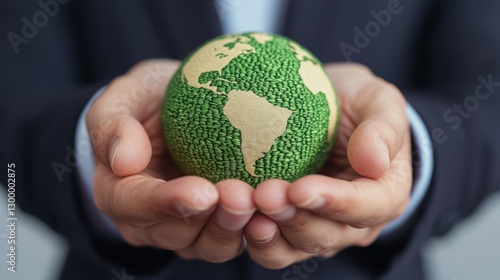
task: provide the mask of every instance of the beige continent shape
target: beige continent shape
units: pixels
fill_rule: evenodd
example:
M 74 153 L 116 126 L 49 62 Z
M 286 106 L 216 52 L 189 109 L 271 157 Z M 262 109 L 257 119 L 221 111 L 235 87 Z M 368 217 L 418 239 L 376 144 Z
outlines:
M 228 95 L 228 100 L 223 110 L 225 115 L 233 126 L 241 131 L 241 147 L 246 171 L 252 176 L 256 176 L 255 171 L 255 162 L 264 156 L 271 148 L 277 138 L 284 134 L 289 118 L 293 111 L 276 106 L 270 103 L 264 98 L 258 96 L 251 91 L 245 91 L 233 90 Z
M 238 56 L 245 53 L 255 53 L 255 48 L 248 44 L 249 38 L 237 35 L 229 35 L 226 37 L 211 41 L 206 44 L 193 54 L 191 58 L 184 65 L 182 74 L 183 80 L 191 86 L 198 88 L 206 88 L 217 94 L 217 87 L 199 83 L 199 78 L 202 73 L 213 71 L 217 71 L 221 73 L 222 69 Z M 231 49 L 225 45 L 229 43 L 235 43 L 234 47 Z
M 264 33 L 253 33 L 251 34 L 250 34 L 257 42 L 261 44 L 265 44 L 268 41 L 270 41 L 274 38 L 268 34 Z
M 333 136 L 338 115 L 338 105 L 333 86 L 330 79 L 321 66 L 319 62 L 315 59 L 306 51 L 301 47 L 294 43 L 290 43 L 291 46 L 297 57 L 301 63 L 299 70 L 299 73 L 306 87 L 314 94 L 321 92 L 325 94 L 330 110 L 328 132 L 328 141 L 330 141 Z

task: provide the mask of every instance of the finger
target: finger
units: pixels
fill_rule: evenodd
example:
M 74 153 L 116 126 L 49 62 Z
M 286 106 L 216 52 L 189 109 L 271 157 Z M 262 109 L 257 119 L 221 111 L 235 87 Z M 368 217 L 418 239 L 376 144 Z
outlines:
M 216 186 L 219 192 L 219 205 L 214 214 L 212 219 L 204 228 L 194 245 L 196 256 L 204 260 L 217 263 L 228 261 L 241 254 L 243 247 L 243 229 L 254 213 L 256 209 L 253 199 L 253 188 L 245 182 L 237 180 L 227 180 L 217 184 Z
M 350 246 L 357 245 L 371 244 L 375 239 L 379 231 L 375 228 L 364 228 L 360 229 L 354 228 L 346 224 L 327 219 L 302 209 L 298 209 L 291 219 L 284 221 L 276 221 L 279 227 L 281 233 L 292 247 L 305 252 L 314 256 L 330 257 L 334 255 L 338 252 Z
M 197 217 L 213 210 L 218 200 L 218 193 L 214 185 L 202 178 L 193 176 L 182 177 L 168 182 L 145 175 L 136 175 L 125 178 L 119 178 L 106 171 L 104 166 L 98 166 L 95 177 L 100 179 L 99 188 L 95 188 L 94 193 L 95 202 L 98 208 L 107 215 L 136 228 L 144 228 L 165 221 L 182 221 L 197 224 Z
M 290 203 L 288 196 L 288 191 L 290 183 L 286 181 L 277 179 L 271 179 L 263 182 L 255 189 L 254 199 L 255 203 L 261 212 L 275 220 L 281 221 L 285 221 L 292 218 L 296 210 L 295 206 Z
M 303 209 L 310 210 L 322 217 L 358 228 L 363 228 L 387 223 L 401 214 L 404 210 L 409 199 L 409 194 L 411 186 L 411 179 L 408 179 L 411 173 L 410 168 L 392 168 L 389 174 L 378 180 L 373 180 L 362 178 L 350 182 L 320 175 L 312 175 L 301 178 L 292 184 L 289 191 L 289 199 L 295 205 Z
M 113 219 L 118 226 L 123 238 L 133 245 L 147 245 L 169 250 L 178 250 L 188 247 L 194 242 L 215 208 L 218 198 L 216 189 L 210 182 L 198 177 L 184 177 L 167 182 L 142 175 L 136 175 L 123 179 L 119 179 L 108 172 L 102 172 L 96 173 L 114 178 L 109 180 L 110 184 L 103 183 L 98 185 L 105 186 L 95 191 L 96 204 L 100 210 Z
M 277 223 L 283 237 L 290 243 L 292 247 L 313 255 L 327 254 L 331 255 L 342 249 L 351 245 L 358 240 L 365 237 L 367 230 L 350 231 L 352 228 L 348 225 L 324 218 L 302 209 L 296 209 L 288 197 L 292 184 L 281 180 L 268 180 L 259 185 L 255 193 L 255 201 L 261 212 L 266 215 Z M 281 210 L 283 209 L 294 209 L 292 210 Z
M 359 91 L 356 95 L 357 99 L 348 98 L 347 107 L 351 110 L 348 114 L 354 117 L 356 123 L 359 124 L 350 137 L 347 148 L 347 153 L 350 164 L 360 175 L 370 178 L 379 178 L 389 169 L 391 161 L 400 150 L 409 133 L 409 126 L 405 111 L 405 101 L 400 92 L 394 86 L 375 78 Z
M 87 121 L 99 120 L 100 118 L 121 115 L 126 115 L 131 116 L 141 121 L 152 113 L 156 112 L 161 106 L 167 84 L 179 66 L 179 62 L 171 60 L 165 60 L 150 60 L 142 62 L 133 67 L 129 72 L 115 79 L 108 85 L 106 89 L 93 103 L 88 114 Z M 150 102 L 152 101 L 161 101 L 159 102 Z
M 357 91 L 361 89 L 365 84 L 371 80 L 374 76 L 371 70 L 365 65 L 353 62 L 348 62 L 340 63 L 336 62 L 334 63 L 325 63 L 324 66 L 326 72 L 335 86 L 336 90 L 344 92 Z
M 268 269 L 280 269 L 310 257 L 311 255 L 302 251 L 293 248 L 281 234 L 276 223 L 269 218 L 257 212 L 247 225 L 245 230 L 245 234 L 247 242 L 247 250 L 249 255 L 255 262 Z

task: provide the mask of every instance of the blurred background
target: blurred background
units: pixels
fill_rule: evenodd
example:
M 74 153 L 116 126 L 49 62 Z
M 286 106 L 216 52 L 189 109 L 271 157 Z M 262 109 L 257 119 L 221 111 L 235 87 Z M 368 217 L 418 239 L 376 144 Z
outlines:
M 431 280 L 500 280 L 500 193 L 489 198 L 471 217 L 460 224 L 449 234 L 443 238 L 437 238 L 430 240 L 424 251 L 429 274 Z M 17 273 L 7 272 L 6 256 L 7 252 L 7 226 L 0 227 L 0 252 L 1 256 L 0 280 L 52 280 L 56 279 L 61 268 L 67 251 L 66 245 L 62 239 L 43 224 L 29 215 L 17 210 L 18 221 L 17 234 L 18 247 L 17 256 Z M 0 188 L 0 219 L 5 222 L 7 217 L 6 193 L 4 188 Z M 112 273 L 109 280 L 113 278 Z

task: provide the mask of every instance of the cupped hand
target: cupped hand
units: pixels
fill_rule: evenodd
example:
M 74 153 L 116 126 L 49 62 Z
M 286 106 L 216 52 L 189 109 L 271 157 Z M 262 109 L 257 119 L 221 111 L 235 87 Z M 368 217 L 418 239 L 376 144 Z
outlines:
M 257 187 L 253 198 L 259 211 L 249 222 L 245 230 L 249 254 L 252 259 L 267 268 L 278 269 L 314 256 L 329 257 L 350 246 L 368 246 L 378 237 L 382 229 L 404 211 L 408 202 L 412 183 L 411 148 L 409 125 L 405 111 L 406 102 L 397 88 L 375 76 L 364 66 L 353 64 L 329 64 L 324 66 L 335 87 L 341 104 L 341 115 L 336 142 L 330 157 L 321 174 L 306 176 L 292 183 L 279 180 L 267 180 Z
M 181 257 L 191 259 L 201 259 L 213 262 L 220 262 L 229 260 L 242 253 L 243 235 L 243 228 L 254 213 L 253 190 L 248 184 L 237 180 L 226 180 L 215 185 L 203 178 L 192 176 L 181 177 L 182 174 L 169 157 L 164 141 L 161 124 L 161 108 L 166 87 L 170 79 L 179 66 L 179 62 L 171 60 L 150 60 L 139 63 L 126 74 L 115 79 L 95 101 L 88 112 L 86 120 L 95 156 L 94 195 L 96 206 L 111 218 L 126 242 L 136 246 L 151 246 L 174 251 Z

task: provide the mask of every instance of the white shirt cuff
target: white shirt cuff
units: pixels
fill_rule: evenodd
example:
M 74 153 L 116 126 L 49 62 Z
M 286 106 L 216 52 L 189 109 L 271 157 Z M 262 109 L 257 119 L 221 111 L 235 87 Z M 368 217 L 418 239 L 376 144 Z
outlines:
M 422 119 L 411 105 L 408 104 L 406 108 L 408 118 L 410 123 L 413 140 L 412 154 L 413 158 L 414 178 L 413 186 L 411 194 L 411 198 L 406 210 L 401 216 L 387 225 L 381 233 L 381 239 L 396 232 L 405 227 L 406 224 L 411 218 L 422 202 L 429 187 L 432 177 L 434 161 L 432 142 L 428 131 Z

